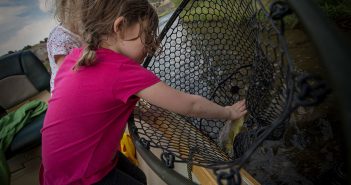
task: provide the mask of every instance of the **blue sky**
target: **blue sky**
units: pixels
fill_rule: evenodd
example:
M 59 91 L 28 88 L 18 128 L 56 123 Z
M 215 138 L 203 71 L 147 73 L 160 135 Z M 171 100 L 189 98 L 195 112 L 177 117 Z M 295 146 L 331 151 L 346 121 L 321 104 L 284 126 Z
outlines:
M 0 0 L 0 55 L 6 54 L 9 50 L 18 50 L 22 48 L 27 45 L 32 45 L 37 43 L 47 37 L 50 31 L 57 23 L 53 16 L 51 5 L 51 0 Z

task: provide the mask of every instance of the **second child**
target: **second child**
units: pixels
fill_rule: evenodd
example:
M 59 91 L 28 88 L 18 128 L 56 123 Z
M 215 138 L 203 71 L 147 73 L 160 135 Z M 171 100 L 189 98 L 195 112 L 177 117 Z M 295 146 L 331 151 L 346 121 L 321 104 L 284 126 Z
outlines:
M 55 0 L 55 16 L 60 24 L 53 28 L 48 37 L 47 46 L 48 57 L 51 70 L 50 91 L 52 92 L 54 89 L 54 81 L 58 70 L 66 55 L 67 55 L 71 52 L 73 48 L 78 48 L 82 46 L 82 40 L 80 36 L 80 26 L 79 22 L 80 18 L 80 14 L 82 0 Z

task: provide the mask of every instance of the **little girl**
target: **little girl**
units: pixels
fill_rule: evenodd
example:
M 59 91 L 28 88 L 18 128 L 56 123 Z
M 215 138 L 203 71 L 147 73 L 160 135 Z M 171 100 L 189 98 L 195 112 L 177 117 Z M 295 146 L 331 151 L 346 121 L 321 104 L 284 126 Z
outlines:
M 53 28 L 49 35 L 47 45 L 47 49 L 51 72 L 50 88 L 52 93 L 54 86 L 54 80 L 57 72 L 65 56 L 70 53 L 73 48 L 77 48 L 83 46 L 79 34 L 79 24 L 77 24 L 79 17 L 79 11 L 77 11 L 81 9 L 81 0 L 55 0 L 55 15 L 60 23 L 59 25 Z
M 119 184 L 123 185 L 146 184 L 137 179 L 138 174 L 132 176 L 122 172 L 116 162 L 120 160 L 117 154 L 118 146 L 129 116 L 132 112 L 139 97 L 155 105 L 179 114 L 208 118 L 235 120 L 242 116 L 246 113 L 245 101 L 241 101 L 231 106 L 223 107 L 197 95 L 193 95 L 178 91 L 161 82 L 159 78 L 140 65 L 147 54 L 155 51 L 158 46 L 156 36 L 158 25 L 158 16 L 147 0 L 87 0 L 82 16 L 82 23 L 84 40 L 89 44 L 85 47 L 73 50 L 65 59 L 56 77 L 55 90 L 49 104 L 42 132 L 42 142 L 43 184 L 47 185 L 86 184 Z

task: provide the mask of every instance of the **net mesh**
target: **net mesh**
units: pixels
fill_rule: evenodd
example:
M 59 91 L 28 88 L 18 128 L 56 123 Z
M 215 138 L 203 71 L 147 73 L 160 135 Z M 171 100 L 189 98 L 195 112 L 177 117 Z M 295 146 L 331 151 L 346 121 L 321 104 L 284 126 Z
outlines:
M 152 147 L 160 148 L 165 152 L 174 154 L 181 161 L 204 166 L 218 163 L 231 161 L 241 156 L 254 141 L 272 122 L 280 116 L 286 104 L 289 83 L 287 79 L 289 73 L 285 51 L 281 44 L 282 38 L 279 31 L 265 10 L 262 4 L 253 0 L 198 0 L 183 2 L 184 7 L 163 31 L 163 35 L 160 52 L 153 56 L 146 67 L 152 71 L 164 82 L 174 88 L 185 92 L 202 96 L 222 106 L 231 105 L 245 97 L 249 113 L 245 120 L 243 130 L 236 138 L 234 144 L 234 156 L 218 145 L 218 136 L 225 122 L 220 120 L 205 119 L 183 116 L 152 105 L 145 101 L 140 100 L 134 114 L 134 120 L 138 135 L 144 140 L 148 141 Z M 280 137 L 283 128 L 279 128 L 275 137 Z

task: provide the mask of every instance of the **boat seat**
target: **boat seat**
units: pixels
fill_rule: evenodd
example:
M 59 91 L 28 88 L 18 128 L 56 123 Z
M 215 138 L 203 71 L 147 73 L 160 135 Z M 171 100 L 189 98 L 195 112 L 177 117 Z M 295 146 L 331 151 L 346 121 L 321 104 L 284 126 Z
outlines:
M 6 55 L 0 58 L 0 110 L 2 110 L 0 116 L 3 116 L 10 112 L 14 111 L 22 105 L 33 99 L 38 99 L 46 101 L 50 98 L 50 75 L 41 61 L 30 51 L 22 51 Z M 40 130 L 44 121 L 45 113 L 44 112 L 33 119 L 16 134 L 9 148 L 5 152 L 6 158 L 8 159 L 19 153 L 26 151 L 40 145 L 41 143 L 41 135 Z

